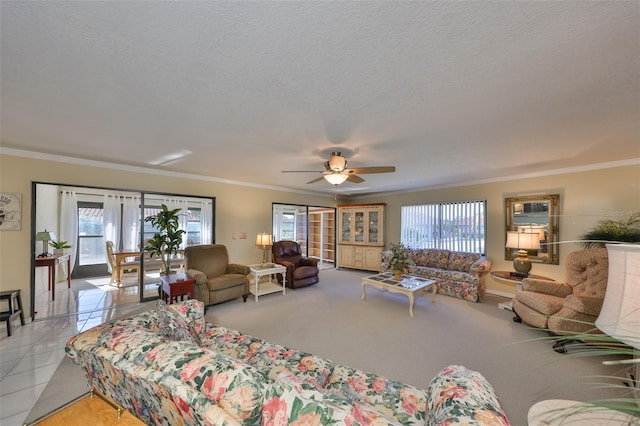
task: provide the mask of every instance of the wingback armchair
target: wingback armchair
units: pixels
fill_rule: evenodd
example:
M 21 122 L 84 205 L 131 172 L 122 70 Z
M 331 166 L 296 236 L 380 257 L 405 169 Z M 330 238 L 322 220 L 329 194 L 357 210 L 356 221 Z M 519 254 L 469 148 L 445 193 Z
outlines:
M 230 263 L 226 246 L 218 244 L 202 245 L 187 247 L 184 252 L 186 269 L 188 276 L 195 279 L 195 288 L 196 298 L 208 306 L 234 299 L 242 296 L 245 303 L 247 299 L 250 268 L 245 265 Z
M 527 324 L 535 327 L 547 329 L 556 335 L 565 336 L 573 336 L 580 333 L 601 333 L 594 324 L 601 310 L 605 295 L 608 276 L 608 256 L 606 247 L 580 250 L 570 253 L 566 259 L 565 282 L 559 282 L 527 278 L 522 281 L 523 291 L 516 293 L 513 303 L 513 308 L 516 315 L 515 320 L 521 319 Z M 556 350 L 562 349 L 562 344 L 556 346 Z
M 319 276 L 318 259 L 303 257 L 301 251 L 300 245 L 296 241 L 283 240 L 272 243 L 272 262 L 286 266 L 286 287 L 294 289 L 309 286 L 315 284 L 319 281 Z M 282 278 L 278 275 L 279 280 Z

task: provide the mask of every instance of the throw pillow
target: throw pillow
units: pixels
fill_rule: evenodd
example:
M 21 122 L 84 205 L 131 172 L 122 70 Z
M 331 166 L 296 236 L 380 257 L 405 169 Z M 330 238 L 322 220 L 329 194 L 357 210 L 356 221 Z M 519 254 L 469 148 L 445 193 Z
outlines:
M 168 309 L 164 301 L 160 300 L 159 299 L 157 307 L 158 327 L 160 335 L 167 337 L 173 340 L 187 341 L 197 346 L 200 346 L 199 338 L 193 334 L 186 320 L 179 314 L 172 310 Z

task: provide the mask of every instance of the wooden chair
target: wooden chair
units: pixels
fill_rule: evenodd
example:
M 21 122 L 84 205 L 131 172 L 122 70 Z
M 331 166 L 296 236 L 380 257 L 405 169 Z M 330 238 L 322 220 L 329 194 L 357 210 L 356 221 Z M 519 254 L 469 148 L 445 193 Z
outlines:
M 112 269 L 111 278 L 109 284 L 111 285 L 115 282 L 118 287 L 120 287 L 123 276 L 126 270 L 130 271 L 135 270 L 139 279 L 140 267 L 140 261 L 127 261 L 125 257 L 131 257 L 140 254 L 138 253 L 115 253 L 113 247 L 113 242 L 107 240 L 106 245 L 107 258 Z

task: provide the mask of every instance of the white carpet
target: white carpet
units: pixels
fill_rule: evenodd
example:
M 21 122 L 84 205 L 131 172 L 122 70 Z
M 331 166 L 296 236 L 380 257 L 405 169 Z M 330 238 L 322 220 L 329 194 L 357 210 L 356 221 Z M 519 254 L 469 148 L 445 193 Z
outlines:
M 257 303 L 251 295 L 246 304 L 240 299 L 209 307 L 207 311 L 207 321 L 243 331 L 269 341 L 320 355 L 338 363 L 370 371 L 423 388 L 439 370 L 451 364 L 460 364 L 481 372 L 493 385 L 513 425 L 526 425 L 527 410 L 537 401 L 554 398 L 587 401 L 621 395 L 620 391 L 613 389 L 606 390 L 593 383 L 603 383 L 593 375 L 613 375 L 618 373 L 618 367 L 603 367 L 600 358 L 556 354 L 548 341 L 536 340 L 547 337 L 544 333 L 513 322 L 511 312 L 499 309 L 496 305 L 506 299 L 489 295 L 479 304 L 441 295 L 432 304 L 430 292 L 416 296 L 414 319 L 410 317 L 406 296 L 386 292 L 367 286 L 367 300 L 361 300 L 360 278 L 370 273 L 345 270 L 322 270 L 320 276 L 320 284 L 310 287 L 262 296 Z M 72 394 L 70 376 L 82 374 L 77 366 L 65 367 L 65 375 L 55 374 L 42 396 L 49 394 L 48 389 L 66 389 L 67 394 Z M 34 418 L 33 414 L 43 411 L 41 397 L 28 418 Z

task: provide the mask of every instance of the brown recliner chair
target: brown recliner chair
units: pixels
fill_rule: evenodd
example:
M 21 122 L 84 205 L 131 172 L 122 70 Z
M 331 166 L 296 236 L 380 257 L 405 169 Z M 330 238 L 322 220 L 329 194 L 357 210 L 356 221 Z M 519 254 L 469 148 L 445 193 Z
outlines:
M 195 279 L 195 292 L 196 298 L 204 303 L 205 307 L 237 298 L 242 296 L 244 301 L 247 300 L 250 269 L 245 265 L 230 263 L 226 246 L 219 244 L 189 246 L 184 250 L 185 266 L 188 276 Z
M 301 251 L 300 246 L 296 241 L 283 240 L 272 243 L 272 262 L 286 266 L 286 287 L 294 289 L 309 286 L 315 284 L 319 281 L 319 276 L 318 259 L 303 257 Z M 282 280 L 279 274 L 277 279 Z
M 522 281 L 523 291 L 517 292 L 513 300 L 513 308 L 516 315 L 514 322 L 521 320 L 534 327 L 547 329 L 555 335 L 564 336 L 574 336 L 582 334 L 602 334 L 594 324 L 600 313 L 606 292 L 608 276 L 608 254 L 606 248 L 596 248 L 575 251 L 569 254 L 566 259 L 565 282 L 559 282 L 527 278 Z M 564 341 L 560 340 L 553 348 L 559 352 L 564 352 Z

